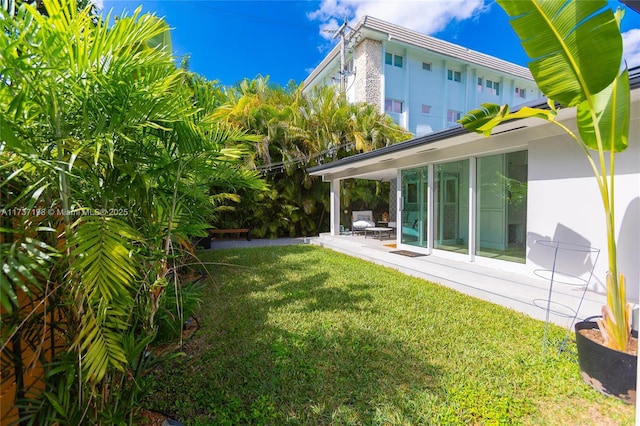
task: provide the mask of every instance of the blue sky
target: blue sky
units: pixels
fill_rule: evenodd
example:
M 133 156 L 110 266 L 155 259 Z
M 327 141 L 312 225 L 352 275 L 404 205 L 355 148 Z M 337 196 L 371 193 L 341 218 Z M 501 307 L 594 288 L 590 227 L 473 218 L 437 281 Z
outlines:
M 370 15 L 478 51 L 526 66 L 527 59 L 501 8 L 491 0 L 401 0 L 373 1 L 361 0 L 326 0 L 318 1 L 296 0 L 231 1 L 217 0 L 159 0 L 155 1 L 99 0 L 105 13 L 112 9 L 115 15 L 122 15 L 123 10 L 131 12 L 141 5 L 144 12 L 151 12 L 166 19 L 172 29 L 173 51 L 178 56 L 189 55 L 191 70 L 211 80 L 217 80 L 224 85 L 232 85 L 245 78 L 253 78 L 258 75 L 269 76 L 271 82 L 286 85 L 291 79 L 298 85 L 324 57 L 335 44 L 332 34 L 325 30 L 337 28 L 346 17 L 353 26 L 363 15 Z M 640 14 L 628 8 L 622 26 L 629 65 L 640 65 Z M 611 1 L 612 8 L 622 3 Z

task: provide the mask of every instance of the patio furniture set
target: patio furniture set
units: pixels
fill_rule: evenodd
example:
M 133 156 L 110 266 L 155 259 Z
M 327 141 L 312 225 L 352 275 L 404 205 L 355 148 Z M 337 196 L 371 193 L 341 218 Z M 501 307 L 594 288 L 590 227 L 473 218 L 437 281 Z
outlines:
M 351 235 L 363 234 L 367 238 L 370 236 L 381 240 L 385 238 L 389 239 L 395 234 L 396 224 L 395 222 L 380 221 L 377 224 L 373 219 L 373 214 L 371 210 L 365 211 L 352 211 L 352 220 Z

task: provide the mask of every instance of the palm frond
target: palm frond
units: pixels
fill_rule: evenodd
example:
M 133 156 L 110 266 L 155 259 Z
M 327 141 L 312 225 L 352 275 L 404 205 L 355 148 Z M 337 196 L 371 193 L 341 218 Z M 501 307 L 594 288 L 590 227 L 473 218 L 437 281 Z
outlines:
M 131 254 L 131 242 L 137 238 L 136 231 L 120 220 L 111 217 L 95 216 L 85 216 L 73 223 L 73 235 L 67 240 L 70 251 L 72 286 L 70 293 L 76 298 L 79 329 L 72 346 L 82 354 L 85 373 L 92 382 L 100 381 L 110 366 L 122 369 L 126 359 L 122 345 L 122 333 L 128 328 L 128 319 L 134 304 L 136 265 L 137 259 Z
M 33 295 L 35 290 L 42 291 L 42 282 L 47 279 L 49 269 L 57 255 L 56 249 L 43 242 L 30 238 L 21 238 L 12 243 L 0 243 L 0 257 L 2 261 L 2 270 L 0 276 L 0 302 L 7 313 L 11 314 L 18 305 L 18 290 L 28 297 Z M 18 235 L 18 231 L 11 229 L 0 229 L 1 233 Z

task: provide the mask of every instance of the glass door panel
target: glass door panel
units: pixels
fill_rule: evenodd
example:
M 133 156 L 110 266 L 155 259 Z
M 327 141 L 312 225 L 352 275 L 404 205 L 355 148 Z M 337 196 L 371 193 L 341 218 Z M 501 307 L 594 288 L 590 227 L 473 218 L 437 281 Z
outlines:
M 527 202 L 528 158 L 527 150 L 511 153 L 478 158 L 477 165 L 477 221 L 476 254 L 480 256 L 524 263 L 526 255 Z
M 406 170 L 401 171 L 402 187 L 402 209 L 400 229 L 401 235 L 401 243 L 411 245 L 423 247 L 427 247 L 428 243 L 427 232 L 428 196 L 428 166 Z
M 468 254 L 469 218 L 469 159 L 436 165 L 434 172 L 434 248 Z

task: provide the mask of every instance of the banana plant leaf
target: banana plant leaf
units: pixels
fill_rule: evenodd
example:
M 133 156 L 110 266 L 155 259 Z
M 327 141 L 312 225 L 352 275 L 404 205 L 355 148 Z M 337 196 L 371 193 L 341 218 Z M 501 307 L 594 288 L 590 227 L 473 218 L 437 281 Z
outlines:
M 483 134 L 485 136 L 490 136 L 492 129 L 501 123 L 506 121 L 523 118 L 534 117 L 545 119 L 550 121 L 554 119 L 557 113 L 554 107 L 549 110 L 538 108 L 523 107 L 511 114 L 509 105 L 500 105 L 488 103 L 483 103 L 480 108 L 470 111 L 458 121 L 461 124 L 468 130 Z
M 466 129 L 489 136 L 494 127 L 506 121 L 519 118 L 536 117 L 553 122 L 557 113 L 555 103 L 565 107 L 577 106 L 577 121 L 581 142 L 590 149 L 602 152 L 622 152 L 628 147 L 628 140 L 630 101 L 628 71 L 620 72 L 622 57 L 622 41 L 619 30 L 619 20 L 623 17 L 609 9 L 606 1 L 544 1 L 498 0 L 499 4 L 512 19 L 511 24 L 531 60 L 529 67 L 537 84 L 549 99 L 549 109 L 523 107 L 512 114 L 508 105 L 483 104 L 480 108 L 469 112 L 459 121 Z
M 575 106 L 609 86 L 619 73 L 622 56 L 622 40 L 620 36 L 618 19 L 605 0 L 573 1 L 541 1 L 497 0 L 499 4 L 511 18 L 510 24 L 521 40 L 523 48 L 531 60 L 528 65 L 535 80 L 542 92 L 548 97 L 555 100 L 565 107 Z
M 607 88 L 592 96 L 592 100 L 586 100 L 580 103 L 577 108 L 577 122 L 581 138 L 584 144 L 591 149 L 616 152 L 624 151 L 628 145 L 628 140 L 630 116 L 630 91 L 628 70 L 624 70 Z M 599 147 L 600 139 L 604 145 Z

